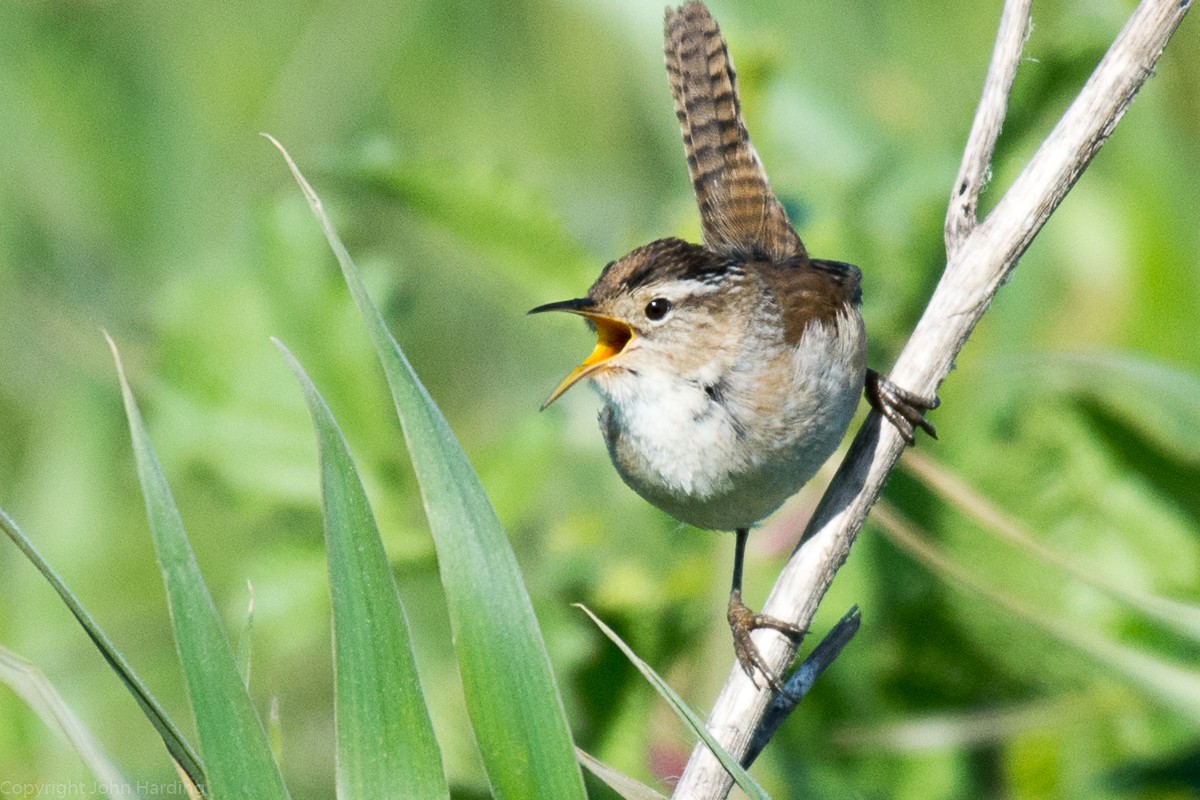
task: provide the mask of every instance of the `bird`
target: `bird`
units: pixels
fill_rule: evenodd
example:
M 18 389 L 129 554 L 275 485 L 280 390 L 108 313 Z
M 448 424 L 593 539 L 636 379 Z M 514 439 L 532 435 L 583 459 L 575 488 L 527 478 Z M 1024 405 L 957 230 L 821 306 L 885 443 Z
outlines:
M 666 10 L 664 30 L 665 64 L 702 227 L 702 245 L 670 237 L 651 242 L 606 265 L 585 296 L 538 306 L 528 313 L 565 312 L 583 317 L 597 334 L 596 348 L 550 393 L 543 410 L 578 382 L 588 378 L 602 400 L 598 421 L 611 460 L 623 481 L 645 500 L 680 521 L 701 529 L 735 532 L 736 544 L 727 617 L 738 663 L 757 687 L 756 671 L 774 691 L 786 691 L 749 636 L 754 629 L 771 628 L 798 643 L 807 631 L 789 622 L 754 612 L 742 600 L 742 571 L 748 532 L 806 484 L 836 449 L 855 414 L 861 393 L 912 443 L 917 426 L 936 438 L 935 428 L 923 415 L 939 401 L 906 391 L 867 366 L 867 337 L 861 313 L 861 270 L 849 263 L 811 258 L 772 188 L 745 126 L 732 59 L 716 21 L 701 1 Z

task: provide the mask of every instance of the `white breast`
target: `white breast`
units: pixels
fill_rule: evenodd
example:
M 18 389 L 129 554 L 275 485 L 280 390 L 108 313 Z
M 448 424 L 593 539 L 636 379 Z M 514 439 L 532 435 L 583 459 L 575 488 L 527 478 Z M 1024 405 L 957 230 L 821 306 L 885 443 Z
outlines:
M 627 484 L 650 502 L 680 520 L 701 528 L 725 530 L 747 527 L 763 519 L 806 483 L 836 448 L 855 411 L 865 376 L 865 333 L 857 310 L 840 317 L 837 325 L 811 324 L 789 356 L 776 360 L 783 373 L 764 380 L 744 358 L 719 374 L 716 368 L 682 378 L 662 369 L 640 368 L 634 373 L 617 370 L 594 381 L 605 402 L 600 422 L 613 463 Z

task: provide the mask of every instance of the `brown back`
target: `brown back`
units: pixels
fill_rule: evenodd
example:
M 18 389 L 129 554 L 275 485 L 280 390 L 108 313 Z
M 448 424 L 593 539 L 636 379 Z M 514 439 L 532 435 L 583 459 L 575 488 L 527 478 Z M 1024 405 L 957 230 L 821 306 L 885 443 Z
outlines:
M 776 262 L 805 255 L 805 249 L 773 191 L 751 142 L 741 114 L 735 71 L 724 40 L 714 19 L 701 2 L 690 2 L 677 9 L 667 9 L 665 23 L 665 61 L 700 214 L 705 245 L 717 251 L 744 258 L 765 257 Z
M 798 343 L 810 323 L 819 322 L 832 327 L 837 327 L 842 316 L 853 312 L 861 303 L 861 272 L 856 266 L 841 262 L 806 259 L 800 263 L 766 264 L 756 272 L 765 282 L 779 307 L 784 328 L 784 340 L 791 345 Z

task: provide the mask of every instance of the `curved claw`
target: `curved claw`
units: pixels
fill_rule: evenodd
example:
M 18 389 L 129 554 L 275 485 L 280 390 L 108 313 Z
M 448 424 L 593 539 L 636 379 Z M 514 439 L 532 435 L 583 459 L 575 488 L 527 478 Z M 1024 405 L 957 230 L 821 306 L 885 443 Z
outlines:
M 868 368 L 864 393 L 870 405 L 881 413 L 898 431 L 908 445 L 914 444 L 915 427 L 920 427 L 933 438 L 937 438 L 936 428 L 924 417 L 925 412 L 937 408 L 941 401 L 935 396 L 931 398 L 918 395 L 900 387 L 885 376 Z
M 778 693 L 792 697 L 773 670 L 769 667 L 750 635 L 754 629 L 767 628 L 778 631 L 798 643 L 808 631 L 793 624 L 768 615 L 755 613 L 748 608 L 741 599 L 740 590 L 731 592 L 727 618 L 733 635 L 735 653 L 739 663 L 748 678 L 758 687 L 757 673 L 762 675 L 769 687 Z

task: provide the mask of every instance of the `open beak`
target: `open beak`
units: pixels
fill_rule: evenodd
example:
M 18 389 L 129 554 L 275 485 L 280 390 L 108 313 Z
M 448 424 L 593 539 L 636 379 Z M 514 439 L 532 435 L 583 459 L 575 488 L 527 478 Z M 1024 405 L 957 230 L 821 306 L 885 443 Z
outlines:
M 542 410 L 546 408 L 576 383 L 595 372 L 623 351 L 634 337 L 633 331 L 629 325 L 617 319 L 599 314 L 591 310 L 595 304 L 586 297 L 542 305 L 531 310 L 529 314 L 553 311 L 563 311 L 585 317 L 593 323 L 597 334 L 597 344 L 592 353 L 578 366 L 567 375 L 541 406 Z

